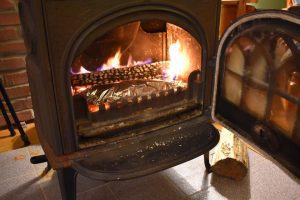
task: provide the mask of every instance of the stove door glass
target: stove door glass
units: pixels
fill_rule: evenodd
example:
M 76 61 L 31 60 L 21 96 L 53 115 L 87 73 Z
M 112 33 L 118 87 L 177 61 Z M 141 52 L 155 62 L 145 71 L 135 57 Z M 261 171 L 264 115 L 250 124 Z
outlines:
M 300 61 L 300 18 L 294 15 L 281 11 L 265 11 L 249 15 L 240 19 L 230 26 L 221 40 L 218 52 L 217 71 L 215 83 L 215 88 L 213 112 L 213 118 L 228 126 L 248 141 L 263 149 L 266 152 L 282 163 L 296 174 L 300 176 Z

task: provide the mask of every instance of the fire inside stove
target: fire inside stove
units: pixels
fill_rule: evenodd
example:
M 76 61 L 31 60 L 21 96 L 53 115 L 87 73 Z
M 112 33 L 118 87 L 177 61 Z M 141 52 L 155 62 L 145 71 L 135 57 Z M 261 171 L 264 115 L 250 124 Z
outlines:
M 155 20 L 156 21 L 135 22 L 120 26 L 99 37 L 75 57 L 70 71 L 71 89 L 73 97 L 75 118 L 78 134 L 83 137 L 102 136 L 108 133 L 151 122 L 193 110 L 193 116 L 196 108 L 200 108 L 202 98 L 201 57 L 201 45 L 187 31 L 175 25 Z

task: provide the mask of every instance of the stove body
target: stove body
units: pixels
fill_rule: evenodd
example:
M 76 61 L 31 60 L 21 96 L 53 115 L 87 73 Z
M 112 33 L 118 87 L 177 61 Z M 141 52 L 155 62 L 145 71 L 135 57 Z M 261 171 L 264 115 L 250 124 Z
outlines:
M 218 131 L 210 124 L 213 120 L 221 123 L 258 148 L 270 155 L 294 174 L 299 176 L 300 100 L 300 79 L 299 54 L 300 50 L 299 15 L 281 11 L 265 11 L 240 18 L 226 30 L 218 48 L 217 42 L 220 1 L 196 0 L 183 1 L 157 0 L 146 1 L 136 0 L 117 1 L 81 0 L 21 0 L 20 11 L 28 53 L 27 60 L 29 78 L 39 137 L 48 159 L 53 168 L 58 170 L 62 194 L 64 199 L 75 199 L 75 177 L 78 172 L 89 177 L 105 180 L 122 180 L 141 176 L 159 171 L 207 153 L 219 140 Z M 207 167 L 209 161 L 205 155 Z
M 70 199 L 75 198 L 75 183 L 74 178 L 78 172 L 90 177 L 106 180 L 121 180 L 149 174 L 175 165 L 205 153 L 215 146 L 219 138 L 218 132 L 209 124 L 210 118 L 208 110 L 211 104 L 211 94 L 213 75 L 212 62 L 216 47 L 220 2 L 204 0 L 176 1 L 172 0 L 152 1 L 129 0 L 124 1 L 74 0 L 22 0 L 19 5 L 21 19 L 28 52 L 27 61 L 30 84 L 35 112 L 37 129 L 42 146 L 52 167 L 58 171 L 63 198 Z M 165 71 L 172 71 L 168 68 L 164 69 L 165 64 L 169 66 L 171 44 L 176 46 L 180 40 L 188 44 L 185 51 L 191 51 L 188 60 L 193 66 L 188 69 L 185 76 L 175 74 L 167 82 Z M 127 67 L 115 69 L 110 67 L 106 68 L 103 62 L 120 50 L 123 56 L 121 60 L 127 59 Z M 139 64 L 129 61 L 132 56 L 145 62 Z M 82 67 L 89 72 L 78 73 Z M 150 57 L 152 61 L 149 65 L 146 60 Z M 115 96 L 107 96 L 110 90 Z M 116 98 L 116 93 L 124 96 Z M 82 86 L 85 91 L 81 93 Z
M 91 43 L 99 32 L 105 33 L 113 28 L 133 21 L 158 19 L 176 24 L 181 27 L 190 32 L 203 47 L 203 54 L 202 66 L 210 65 L 209 60 L 212 60 L 216 47 L 216 28 L 218 25 L 219 2 L 215 1 L 211 2 L 207 1 L 194 1 L 186 3 L 170 1 L 125 1 L 53 1 L 22 1 L 20 5 L 21 15 L 28 51 L 29 53 L 27 59 L 33 94 L 35 101 L 35 109 L 38 127 L 42 141 L 47 141 L 53 152 L 58 155 L 70 153 L 76 151 L 78 143 L 74 137 L 75 129 L 73 102 L 71 92 L 70 75 L 70 69 L 77 50 Z M 210 95 L 207 95 L 204 107 L 210 105 Z M 211 75 L 206 79 L 213 79 Z

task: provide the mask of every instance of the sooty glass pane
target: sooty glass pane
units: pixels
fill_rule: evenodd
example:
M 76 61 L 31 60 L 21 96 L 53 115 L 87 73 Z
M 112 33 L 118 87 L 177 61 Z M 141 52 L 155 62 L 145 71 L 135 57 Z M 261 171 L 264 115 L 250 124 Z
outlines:
M 275 53 L 274 51 L 275 74 L 275 87 L 285 93 L 294 97 L 299 98 L 300 96 L 300 78 L 299 59 L 297 55 L 300 51 L 300 45 L 294 40 L 289 40 L 285 39 L 290 43 L 287 43 L 284 39 L 280 38 L 278 38 L 276 44 Z
M 227 71 L 225 74 L 224 81 L 223 94 L 226 99 L 232 103 L 238 106 L 240 105 L 241 98 L 242 92 L 242 78 L 235 74 L 230 71 Z
M 288 82 L 288 86 L 287 90 L 289 94 L 295 97 L 300 98 L 300 71 L 295 71 L 289 74 Z
M 244 60 L 244 74 L 248 77 L 253 81 L 257 83 L 263 84 L 268 81 L 267 80 L 267 69 L 268 71 L 267 53 L 264 51 L 269 48 L 269 43 L 265 42 L 260 43 L 258 42 L 253 38 L 247 36 L 240 36 L 234 43 L 234 45 L 238 46 L 239 48 L 242 52 Z
M 243 102 L 245 110 L 260 119 L 262 119 L 264 116 L 267 103 L 267 92 L 264 90 L 259 89 L 249 86 L 245 86 L 244 91 L 244 95 Z
M 299 58 L 295 55 L 299 55 L 300 49 L 300 43 L 287 34 L 281 32 L 271 31 L 267 31 L 262 28 L 249 31 L 242 34 L 233 40 L 225 52 L 225 74 L 224 74 L 222 94 L 227 100 L 239 106 L 242 101 L 243 109 L 252 115 L 261 119 L 265 116 L 268 99 L 267 92 L 272 88 L 276 89 L 270 93 L 277 94 L 278 90 L 293 98 L 300 98 L 300 75 Z M 232 75 L 233 74 L 240 77 L 240 80 Z M 270 82 L 272 84 L 271 88 L 269 86 Z M 253 85 L 255 87 L 249 87 L 249 85 Z M 232 72 L 229 76 L 228 72 Z M 290 103 L 296 103 L 295 101 Z
M 249 76 L 254 82 L 260 84 L 258 83 L 263 84 L 263 82 L 267 82 L 267 74 L 268 66 L 266 58 L 264 53 L 262 49 L 257 46 L 256 47 L 249 55 L 248 62 L 248 63 L 246 71 L 247 71 L 247 76 Z
M 300 116 L 299 118 L 300 114 L 299 113 L 300 111 L 298 111 L 298 116 L 296 124 L 296 129 L 294 131 L 293 137 L 293 141 L 299 145 L 300 145 L 300 118 L 299 120 Z
M 226 57 L 226 65 L 228 69 L 237 74 L 241 76 L 244 74 L 244 70 L 245 60 L 244 55 L 241 48 L 236 44 L 233 44 L 228 50 L 227 48 Z
M 283 131 L 288 137 L 292 138 L 293 133 L 293 129 L 294 129 L 297 116 L 297 110 L 299 106 L 296 106 L 298 105 L 292 103 L 286 99 L 282 97 L 276 96 L 273 97 L 270 119 L 272 123 Z
M 282 67 L 282 65 L 293 58 L 293 54 L 290 48 L 287 43 L 286 43 L 282 37 L 278 37 L 273 44 L 274 46 L 275 44 L 274 51 L 274 60 L 275 68 L 278 69 Z
M 250 37 L 246 36 L 241 36 L 235 40 L 232 44 L 226 51 L 226 56 L 225 60 L 226 64 L 226 72 L 224 78 L 223 95 L 227 100 L 236 105 L 240 105 L 241 99 L 244 103 L 245 109 L 255 116 L 260 118 L 264 116 L 267 98 L 264 91 L 264 95 L 262 95 L 262 92 L 254 89 L 249 89 L 244 92 L 243 87 L 245 81 L 247 82 L 251 81 L 257 85 L 268 87 L 267 83 L 268 77 L 267 73 L 268 69 L 268 65 L 266 57 L 266 53 L 264 52 L 265 46 L 264 48 L 265 43 L 259 43 L 254 39 Z M 260 106 L 256 106 L 257 100 L 262 103 Z M 258 97 L 252 96 L 250 95 L 256 95 L 257 93 Z M 243 92 L 246 94 L 242 96 Z

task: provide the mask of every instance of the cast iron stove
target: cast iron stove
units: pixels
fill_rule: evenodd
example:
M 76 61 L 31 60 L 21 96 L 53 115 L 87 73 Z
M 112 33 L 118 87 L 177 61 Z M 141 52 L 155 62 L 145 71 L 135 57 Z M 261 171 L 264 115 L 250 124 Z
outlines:
M 76 173 L 106 181 L 128 179 L 153 173 L 173 166 L 205 154 L 205 164 L 209 170 L 208 151 L 216 145 L 219 139 L 219 132 L 210 124 L 216 120 L 247 141 L 273 157 L 294 174 L 300 177 L 300 90 L 300 56 L 300 21 L 298 15 L 282 11 L 263 11 L 240 18 L 225 31 L 218 48 L 217 43 L 220 1 L 196 0 L 183 1 L 177 0 L 153 0 L 149 1 L 133 0 L 120 1 L 116 0 L 20 0 L 20 12 L 28 53 L 27 60 L 28 72 L 39 138 L 48 160 L 53 168 L 57 170 L 63 199 L 76 199 Z

